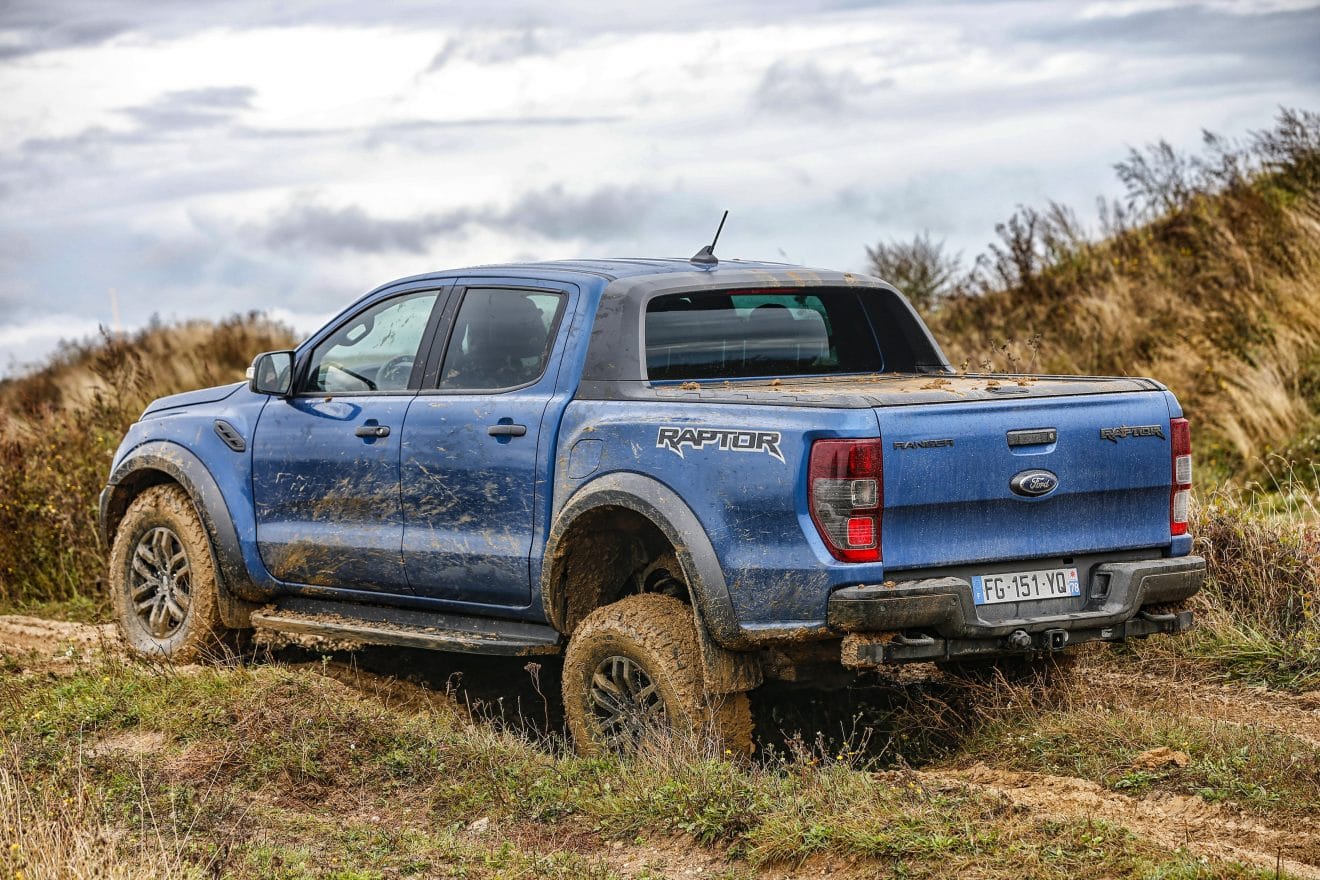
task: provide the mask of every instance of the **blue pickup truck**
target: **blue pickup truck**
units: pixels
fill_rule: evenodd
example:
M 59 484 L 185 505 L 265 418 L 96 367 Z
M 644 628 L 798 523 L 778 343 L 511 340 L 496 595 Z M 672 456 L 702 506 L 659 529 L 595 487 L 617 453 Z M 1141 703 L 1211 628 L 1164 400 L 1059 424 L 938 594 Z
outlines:
M 497 654 L 564 654 L 564 713 L 579 749 L 623 742 L 648 725 L 706 726 L 733 748 L 750 748 L 747 694 L 768 677 L 803 681 L 916 660 L 970 666 L 1046 657 L 1069 646 L 1183 632 L 1192 622 L 1181 603 L 1199 589 L 1206 569 L 1187 530 L 1192 458 L 1188 425 L 1173 394 L 1152 379 L 968 374 L 954 371 L 916 312 L 894 288 L 872 277 L 773 264 L 692 259 L 553 262 L 462 269 L 401 279 L 367 293 L 295 350 L 259 354 L 245 382 L 156 400 L 122 441 L 99 509 L 119 627 L 135 652 L 176 662 L 196 661 L 250 627 L 353 644 L 382 644 Z

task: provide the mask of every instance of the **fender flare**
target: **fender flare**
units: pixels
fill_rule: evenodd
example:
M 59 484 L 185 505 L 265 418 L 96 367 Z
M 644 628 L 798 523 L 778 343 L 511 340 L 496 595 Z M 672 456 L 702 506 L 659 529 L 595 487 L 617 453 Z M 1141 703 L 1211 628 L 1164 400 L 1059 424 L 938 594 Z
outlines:
M 761 684 L 762 674 L 756 655 L 742 652 L 752 647 L 738 620 L 720 564 L 710 539 L 694 513 L 676 493 L 653 478 L 630 472 L 616 472 L 599 477 L 580 488 L 560 509 L 547 538 L 543 560 L 555 560 L 561 541 L 580 516 L 603 507 L 621 507 L 643 516 L 659 528 L 674 549 L 692 596 L 695 621 L 707 687 L 713 693 L 731 693 L 749 690 Z M 563 630 L 562 606 L 555 595 L 555 566 L 551 564 L 541 567 L 541 599 L 548 621 L 558 629 Z
M 145 471 L 158 471 L 182 486 L 189 496 L 210 538 L 211 551 L 217 574 L 222 616 L 227 627 L 249 627 L 248 614 L 260 603 L 269 599 L 271 594 L 253 582 L 246 568 L 238 536 L 225 497 L 208 468 L 193 452 L 174 442 L 159 440 L 145 443 L 131 451 L 115 469 L 100 497 L 99 526 L 104 544 L 108 548 L 114 540 L 114 532 L 140 482 L 135 476 Z M 155 480 L 145 485 L 163 481 Z

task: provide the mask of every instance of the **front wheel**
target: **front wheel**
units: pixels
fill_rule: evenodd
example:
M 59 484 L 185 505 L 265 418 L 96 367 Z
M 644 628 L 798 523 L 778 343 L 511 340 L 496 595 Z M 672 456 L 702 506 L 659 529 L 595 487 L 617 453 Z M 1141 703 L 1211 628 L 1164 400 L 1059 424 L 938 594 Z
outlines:
M 178 485 L 166 484 L 148 487 L 130 504 L 116 532 L 109 565 L 109 582 L 118 628 L 132 651 L 139 656 L 184 664 L 218 654 L 228 631 L 221 621 L 218 604 L 218 583 L 207 533 L 187 493 Z
M 750 705 L 746 693 L 712 696 L 705 692 L 693 610 L 674 597 L 656 594 L 638 594 L 593 611 L 577 627 L 566 651 L 563 675 L 563 694 L 567 723 L 579 753 L 592 754 L 601 750 L 634 751 L 649 737 L 668 733 L 698 737 L 696 741 L 744 755 L 753 751 Z

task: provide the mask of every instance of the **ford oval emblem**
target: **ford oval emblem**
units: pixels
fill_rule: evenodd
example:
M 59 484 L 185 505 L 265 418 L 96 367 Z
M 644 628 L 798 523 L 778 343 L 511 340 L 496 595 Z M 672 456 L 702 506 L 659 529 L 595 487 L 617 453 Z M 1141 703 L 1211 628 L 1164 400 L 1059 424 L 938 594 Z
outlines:
M 1058 477 L 1050 471 L 1038 469 L 1033 469 L 1018 473 L 1010 480 L 1010 489 L 1016 494 L 1027 497 L 1039 497 L 1047 495 L 1056 489 L 1059 483 Z

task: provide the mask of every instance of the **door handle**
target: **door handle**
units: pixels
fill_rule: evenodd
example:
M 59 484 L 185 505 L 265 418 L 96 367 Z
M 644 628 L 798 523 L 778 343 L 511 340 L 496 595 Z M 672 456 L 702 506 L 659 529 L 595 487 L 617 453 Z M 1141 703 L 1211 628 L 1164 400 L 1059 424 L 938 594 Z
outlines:
M 391 430 L 389 426 L 379 425 L 363 425 L 355 428 L 355 435 L 359 437 L 376 438 L 383 438 L 390 436 Z
M 487 430 L 489 435 L 499 437 L 503 436 L 512 437 L 520 437 L 526 435 L 527 430 L 526 425 L 502 423 L 489 426 Z

